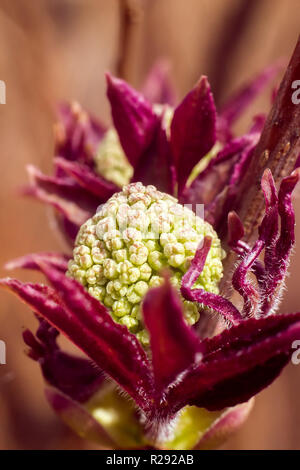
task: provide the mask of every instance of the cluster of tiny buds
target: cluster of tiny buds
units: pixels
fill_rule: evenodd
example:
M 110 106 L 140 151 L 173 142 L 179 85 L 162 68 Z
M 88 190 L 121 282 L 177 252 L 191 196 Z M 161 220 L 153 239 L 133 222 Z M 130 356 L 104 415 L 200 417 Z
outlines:
M 111 127 L 104 135 L 101 141 L 97 152 L 94 159 L 96 172 L 108 180 L 111 181 L 120 187 L 127 184 L 130 180 L 133 174 L 133 169 L 128 160 L 120 143 L 118 135 L 115 129 Z M 154 104 L 153 109 L 157 115 L 162 117 L 162 124 L 168 137 L 170 136 L 170 127 L 174 112 L 173 108 L 167 105 Z
M 115 129 L 111 127 L 105 134 L 101 141 L 97 152 L 94 159 L 96 171 L 102 176 L 108 180 L 111 181 L 120 187 L 128 183 L 131 178 L 133 173 L 133 169 L 128 160 L 121 146 L 118 135 Z
M 147 333 L 143 326 L 141 311 L 141 302 L 149 288 L 160 285 L 162 281 L 161 272 L 165 266 L 171 270 L 171 283 L 179 289 L 182 276 L 188 268 L 197 248 L 206 234 L 212 237 L 212 245 L 203 271 L 195 285 L 211 292 L 218 293 L 218 284 L 222 274 L 222 262 L 223 252 L 218 237 L 210 225 L 187 208 L 179 204 L 175 198 L 159 191 L 153 186 L 145 186 L 141 183 L 133 183 L 123 187 L 122 191 L 113 195 L 100 209 L 97 213 L 82 226 L 77 237 L 72 259 L 69 263 L 67 274 L 85 286 L 91 294 L 105 304 L 109 309 L 115 321 L 125 325 L 136 334 L 143 344 L 147 344 Z M 185 320 L 190 324 L 194 324 L 199 318 L 199 306 L 195 303 L 184 301 Z

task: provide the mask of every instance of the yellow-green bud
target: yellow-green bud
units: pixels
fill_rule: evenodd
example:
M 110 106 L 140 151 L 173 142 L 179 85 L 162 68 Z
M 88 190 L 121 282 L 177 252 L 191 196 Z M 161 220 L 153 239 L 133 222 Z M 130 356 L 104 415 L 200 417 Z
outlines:
M 161 270 L 165 267 L 170 268 L 172 285 L 179 290 L 182 276 L 188 268 L 200 243 L 206 235 L 212 236 L 212 244 L 203 271 L 193 287 L 200 287 L 210 292 L 218 293 L 218 284 L 222 276 L 222 263 L 223 251 L 216 233 L 210 225 L 188 208 L 179 204 L 175 198 L 159 191 L 153 186 L 145 186 L 141 183 L 133 183 L 123 187 L 122 191 L 113 195 L 105 204 L 100 207 L 97 213 L 82 226 L 78 233 L 72 259 L 69 263 L 67 275 L 77 280 L 87 288 L 89 293 L 106 305 L 115 321 L 127 326 L 130 331 L 134 332 L 142 343 L 146 345 L 149 340 L 147 333 L 144 329 L 140 308 L 142 300 L 149 288 L 158 286 L 162 283 Z M 183 301 L 186 322 L 192 326 L 199 318 L 199 307 L 196 303 Z
M 166 131 L 167 136 L 170 137 L 170 132 L 171 124 L 173 117 L 174 113 L 174 109 L 170 106 L 168 105 L 164 105 L 157 103 L 153 105 L 153 108 L 155 113 L 159 116 L 163 116 L 162 124 Z
M 94 160 L 97 173 L 120 187 L 124 185 L 128 184 L 133 174 L 133 169 L 128 160 L 121 146 L 118 135 L 115 129 L 111 127 L 105 134 L 99 145 L 97 154 L 95 156 Z M 167 105 L 155 104 L 153 108 L 155 113 L 159 116 L 163 115 L 162 123 L 168 136 L 170 135 L 170 127 L 174 112 L 173 108 Z M 129 202 L 132 203 L 135 196 L 134 194 Z
M 121 187 L 129 182 L 133 173 L 133 169 L 128 161 L 120 143 L 117 133 L 114 128 L 107 131 L 100 143 L 95 159 L 96 171 L 102 176 L 108 180 L 114 182 L 116 185 Z

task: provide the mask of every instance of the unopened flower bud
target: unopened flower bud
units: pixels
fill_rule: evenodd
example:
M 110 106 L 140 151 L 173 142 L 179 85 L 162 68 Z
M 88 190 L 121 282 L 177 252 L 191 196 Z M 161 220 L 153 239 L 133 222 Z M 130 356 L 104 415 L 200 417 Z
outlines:
M 108 180 L 114 182 L 118 187 L 128 183 L 133 173 L 132 167 L 128 161 L 122 148 L 116 130 L 113 128 L 107 131 L 99 146 L 98 151 L 95 157 L 95 163 L 97 172 L 102 176 Z
M 203 271 L 194 286 L 218 294 L 218 284 L 222 276 L 222 263 L 223 251 L 216 233 L 208 223 L 198 217 L 189 209 L 179 204 L 175 198 L 159 191 L 153 186 L 145 186 L 139 182 L 124 186 L 122 191 L 113 195 L 100 209 L 96 214 L 83 225 L 78 233 L 72 259 L 69 263 L 67 274 L 80 282 L 88 289 L 89 293 L 106 305 L 115 321 L 127 326 L 145 346 L 150 341 L 143 325 L 141 310 L 141 302 L 149 288 L 159 286 L 162 282 L 161 272 L 163 268 L 168 268 L 171 274 L 171 282 L 176 289 L 180 289 L 181 280 L 196 252 L 198 246 L 206 235 L 212 236 L 212 244 Z M 183 301 L 185 317 L 188 324 L 193 325 L 199 318 L 199 305 L 193 302 Z

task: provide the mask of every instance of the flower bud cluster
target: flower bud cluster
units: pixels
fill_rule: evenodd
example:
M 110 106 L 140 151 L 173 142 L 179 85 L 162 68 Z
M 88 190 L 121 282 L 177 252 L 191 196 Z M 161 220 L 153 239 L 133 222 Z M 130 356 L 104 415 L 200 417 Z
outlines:
M 94 160 L 97 173 L 104 177 L 106 179 L 113 182 L 118 186 L 121 187 L 129 182 L 133 173 L 133 169 L 128 161 L 120 143 L 118 135 L 115 129 L 111 127 L 105 134 L 99 145 L 97 153 Z
M 114 128 L 110 128 L 105 134 L 99 145 L 98 150 L 94 158 L 94 161 L 97 173 L 118 186 L 121 187 L 126 184 L 128 184 L 133 174 L 133 169 L 126 156 L 121 145 L 117 132 Z M 170 134 L 170 127 L 174 111 L 170 106 L 158 104 L 153 105 L 154 112 L 159 116 L 162 116 L 162 123 L 166 131 L 168 138 Z
M 188 268 L 200 243 L 206 235 L 212 236 L 212 244 L 204 268 L 195 285 L 211 292 L 218 293 L 218 284 L 222 276 L 222 263 L 223 251 L 218 238 L 212 227 L 188 208 L 178 203 L 175 198 L 159 191 L 153 186 L 145 186 L 141 183 L 133 183 L 124 187 L 122 191 L 113 195 L 105 204 L 100 207 L 97 213 L 82 226 L 77 236 L 72 259 L 69 263 L 67 274 L 85 286 L 90 294 L 106 305 L 115 321 L 125 325 L 136 334 L 143 344 L 147 344 L 147 334 L 144 329 L 141 311 L 141 302 L 149 288 L 160 285 L 162 281 L 161 272 L 166 266 L 171 271 L 171 283 L 179 289 L 182 276 Z M 184 301 L 185 320 L 190 324 L 194 324 L 199 318 L 199 307 L 196 303 Z

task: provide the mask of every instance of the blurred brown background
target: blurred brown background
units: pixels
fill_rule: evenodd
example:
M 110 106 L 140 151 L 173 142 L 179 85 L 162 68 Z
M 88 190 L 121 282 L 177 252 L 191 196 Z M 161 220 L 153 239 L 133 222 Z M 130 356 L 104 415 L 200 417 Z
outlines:
M 61 249 L 61 241 L 48 225 L 49 213 L 43 206 L 15 195 L 16 188 L 26 181 L 25 165 L 30 162 L 36 164 L 46 172 L 51 170 L 53 147 L 52 125 L 54 104 L 63 99 L 75 99 L 109 123 L 109 109 L 105 98 L 104 71 L 108 70 L 121 75 L 138 87 L 155 60 L 164 56 L 170 60 L 179 97 L 183 96 L 201 74 L 208 74 L 218 105 L 240 84 L 258 72 L 266 65 L 281 57 L 288 61 L 300 31 L 299 0 L 141 0 L 133 1 L 109 0 L 0 0 L 0 79 L 7 83 L 7 105 L 0 105 L 0 146 L 1 150 L 0 195 L 1 252 L 0 257 L 0 276 L 7 275 L 2 267 L 5 261 L 28 252 Z M 0 337 L 7 345 L 7 365 L 0 365 L 0 449 L 45 449 L 94 448 L 91 444 L 78 439 L 58 420 L 47 404 L 43 394 L 43 384 L 38 366 L 24 356 L 21 335 L 22 327 L 35 326 L 32 313 L 16 299 L 1 290 Z M 290 365 L 276 382 L 257 397 L 255 409 L 245 426 L 225 447 L 232 449 L 300 449 L 300 367 Z M 296 311 L 300 309 L 299 286 L 300 251 L 296 250 L 292 260 L 286 295 L 281 311 Z M 253 112 L 266 111 L 269 107 L 271 87 L 253 105 L 238 127 L 243 130 Z M 17 272 L 24 279 L 35 279 L 35 274 Z M 300 197 L 296 202 L 296 211 L 300 217 Z M 300 239 L 299 225 L 296 233 Z

